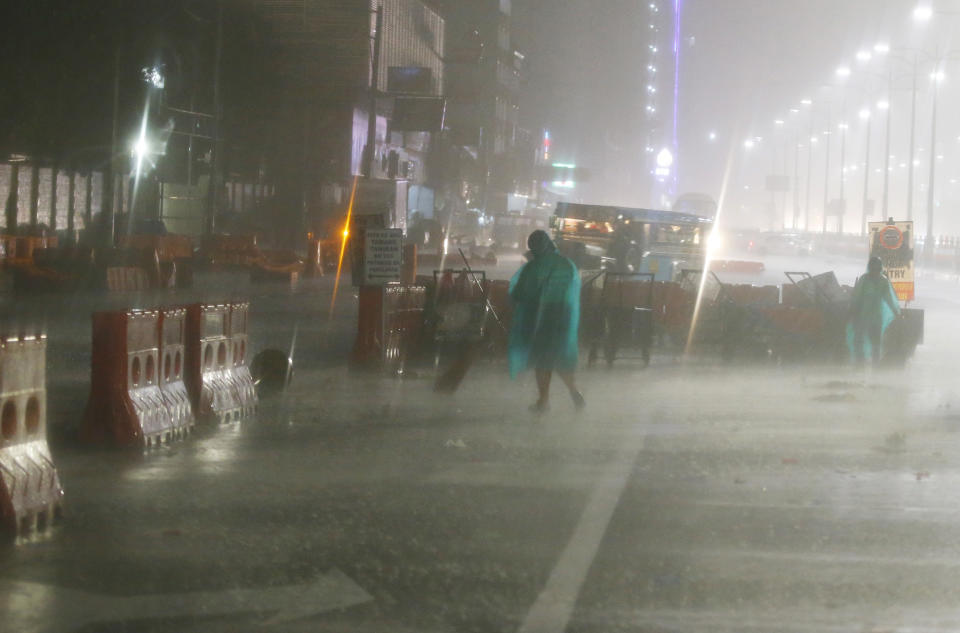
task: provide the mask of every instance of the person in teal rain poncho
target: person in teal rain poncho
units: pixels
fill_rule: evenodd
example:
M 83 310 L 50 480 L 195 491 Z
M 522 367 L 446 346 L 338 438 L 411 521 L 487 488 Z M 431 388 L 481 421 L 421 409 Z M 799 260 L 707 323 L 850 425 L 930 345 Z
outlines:
M 539 398 L 530 409 L 535 412 L 547 411 L 552 374 L 555 370 L 567 387 L 577 409 L 583 409 L 585 402 L 575 383 L 575 372 L 578 360 L 578 340 L 580 289 L 580 275 L 574 263 L 558 253 L 556 247 L 546 232 L 537 229 L 528 238 L 529 260 L 514 276 L 509 287 L 514 310 L 508 348 L 510 369 L 512 377 L 529 368 L 535 369 Z
M 867 273 L 859 278 L 854 289 L 851 307 L 850 321 L 848 325 L 847 339 L 853 361 L 859 364 L 869 358 L 877 365 L 881 360 L 884 334 L 890 323 L 901 313 L 896 294 L 890 281 L 883 271 L 882 260 L 878 257 L 870 257 Z

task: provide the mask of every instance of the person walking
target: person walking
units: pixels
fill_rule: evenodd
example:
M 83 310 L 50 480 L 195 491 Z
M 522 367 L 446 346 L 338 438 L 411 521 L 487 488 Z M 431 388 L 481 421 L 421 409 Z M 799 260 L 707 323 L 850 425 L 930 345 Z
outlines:
M 859 364 L 870 358 L 875 366 L 881 361 L 883 347 L 883 336 L 888 326 L 900 313 L 900 309 L 895 291 L 889 279 L 884 273 L 881 258 L 874 256 L 869 259 L 867 273 L 857 280 L 853 293 L 848 331 L 848 343 L 853 361 Z
M 513 316 L 508 346 L 510 373 L 515 378 L 528 368 L 535 370 L 539 399 L 529 408 L 537 414 L 549 409 L 549 392 L 552 375 L 555 371 L 567 387 L 575 406 L 579 410 L 585 406 L 585 401 L 575 383 L 575 372 L 578 361 L 578 337 L 580 298 L 580 275 L 574 263 L 560 254 L 547 233 L 542 230 L 536 230 L 528 236 L 528 261 L 512 278 L 509 291 L 513 306 Z

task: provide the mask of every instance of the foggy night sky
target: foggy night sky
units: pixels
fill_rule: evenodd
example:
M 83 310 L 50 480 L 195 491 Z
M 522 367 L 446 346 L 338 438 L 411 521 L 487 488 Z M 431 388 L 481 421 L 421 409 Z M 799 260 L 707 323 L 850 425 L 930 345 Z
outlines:
M 861 48 L 883 39 L 895 45 L 905 45 L 911 34 L 909 19 L 914 2 L 907 0 L 683 0 L 680 105 L 680 191 L 702 191 L 717 196 L 731 142 L 737 151 L 746 136 L 770 133 L 773 118 L 782 117 L 805 96 L 813 96 L 818 86 L 833 81 L 834 68 Z M 529 52 L 530 67 L 521 109 L 529 123 L 542 120 L 555 137 L 556 157 L 601 170 L 583 194 L 592 201 L 642 205 L 645 201 L 636 199 L 636 186 L 624 182 L 626 172 L 642 178 L 643 96 L 646 37 L 647 2 L 636 0 L 516 0 L 515 15 L 530 37 L 516 44 Z M 705 142 L 709 130 L 716 130 L 719 141 L 712 145 Z M 659 86 L 661 93 L 671 88 L 666 82 Z

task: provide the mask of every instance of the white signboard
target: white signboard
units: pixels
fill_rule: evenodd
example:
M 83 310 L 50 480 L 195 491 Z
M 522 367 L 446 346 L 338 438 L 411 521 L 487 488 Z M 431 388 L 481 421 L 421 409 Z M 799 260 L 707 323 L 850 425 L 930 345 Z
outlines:
M 870 255 L 879 257 L 883 263 L 884 271 L 889 278 L 898 297 L 902 301 L 913 301 L 915 297 L 914 268 L 914 229 L 912 221 L 896 222 L 895 223 L 873 222 L 869 224 L 870 232 Z
M 368 229 L 365 232 L 364 265 L 364 285 L 380 285 L 390 282 L 397 282 L 401 280 L 403 242 L 403 233 L 401 229 Z

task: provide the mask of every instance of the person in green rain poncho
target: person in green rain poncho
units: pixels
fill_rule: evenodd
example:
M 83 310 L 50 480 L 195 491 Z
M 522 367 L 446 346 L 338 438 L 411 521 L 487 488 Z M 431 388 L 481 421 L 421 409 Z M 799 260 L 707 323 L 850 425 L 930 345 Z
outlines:
M 890 281 L 883 271 L 882 260 L 878 257 L 870 257 L 867 273 L 858 279 L 852 296 L 850 319 L 847 330 L 847 340 L 852 360 L 859 364 L 870 358 L 875 365 L 881 361 L 884 334 L 889 324 L 901 313 L 896 294 Z
M 529 260 L 513 277 L 510 284 L 510 294 L 513 304 L 513 316 L 508 348 L 510 370 L 512 378 L 530 367 L 535 370 L 539 398 L 530 410 L 540 414 L 548 409 L 550 382 L 555 370 L 567 387 L 578 411 L 585 406 L 584 398 L 575 385 L 575 372 L 578 361 L 578 340 L 580 289 L 580 275 L 574 263 L 558 253 L 555 245 L 545 231 L 537 230 L 530 234 L 528 240 Z

